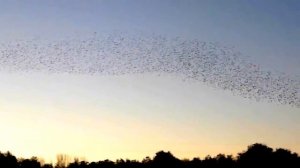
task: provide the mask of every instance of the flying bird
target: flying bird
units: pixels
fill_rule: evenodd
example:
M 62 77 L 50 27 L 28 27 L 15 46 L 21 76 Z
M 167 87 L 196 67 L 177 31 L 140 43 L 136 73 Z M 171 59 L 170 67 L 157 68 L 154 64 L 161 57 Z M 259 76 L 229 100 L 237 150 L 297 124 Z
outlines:
M 198 40 L 189 40 L 178 37 L 174 38 L 169 38 L 159 35 L 130 35 L 125 33 L 106 35 L 100 35 L 94 32 L 93 35 L 81 38 L 68 38 L 61 40 L 55 40 L 49 41 L 41 39 L 24 40 L 12 41 L 0 44 L 0 71 L 8 71 L 64 73 L 86 74 L 109 75 L 155 73 L 160 75 L 167 74 L 174 74 L 186 79 L 204 83 L 210 86 L 221 89 L 230 91 L 236 95 L 250 99 L 254 99 L 258 101 L 265 100 L 289 105 L 300 108 L 300 84 L 299 79 L 295 79 L 285 75 L 263 70 L 263 68 L 250 62 L 240 53 L 231 48 L 210 42 L 205 42 Z

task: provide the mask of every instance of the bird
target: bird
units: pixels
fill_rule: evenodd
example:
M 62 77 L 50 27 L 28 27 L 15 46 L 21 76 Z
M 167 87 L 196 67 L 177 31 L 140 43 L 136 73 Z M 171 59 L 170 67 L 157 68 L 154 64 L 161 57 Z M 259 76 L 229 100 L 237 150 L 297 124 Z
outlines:
M 231 47 L 223 46 L 219 43 L 215 42 L 207 42 L 196 39 L 190 40 L 183 37 L 166 37 L 162 35 L 148 34 L 139 33 L 137 34 L 116 33 L 103 35 L 94 31 L 91 35 L 53 40 L 37 38 L 11 41 L 0 44 L 0 71 L 12 71 L 14 72 L 23 71 L 28 73 L 36 71 L 54 73 L 62 73 L 96 75 L 113 75 L 135 74 L 152 73 L 162 76 L 165 74 L 172 74 L 181 78 L 186 82 L 191 81 L 202 83 L 220 90 L 225 90 L 242 97 L 259 101 L 267 101 L 300 108 L 300 84 L 299 79 L 295 79 L 286 75 L 264 70 L 260 65 L 252 63 L 238 51 Z

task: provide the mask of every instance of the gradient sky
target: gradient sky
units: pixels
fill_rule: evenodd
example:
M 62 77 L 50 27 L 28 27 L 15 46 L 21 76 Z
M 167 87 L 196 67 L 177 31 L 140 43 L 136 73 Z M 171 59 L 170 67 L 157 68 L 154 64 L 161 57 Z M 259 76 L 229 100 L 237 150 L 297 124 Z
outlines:
M 116 76 L 60 74 L 26 73 L 14 73 L 0 72 L 0 121 L 1 151 L 9 150 L 18 156 L 27 157 L 34 155 L 42 157 L 49 161 L 54 159 L 57 153 L 64 153 L 74 156 L 84 157 L 88 160 L 127 158 L 134 159 L 141 159 L 146 156 L 152 156 L 159 150 L 169 150 L 179 158 L 203 157 L 209 154 L 214 155 L 218 153 L 235 154 L 245 149 L 247 145 L 257 142 L 265 143 L 273 147 L 284 147 L 300 153 L 300 109 L 284 105 L 248 100 L 235 96 L 228 92 L 211 88 L 200 83 L 186 82 L 175 76 L 157 76 L 150 74 Z M 30 1 L 4 1 L 0 0 L 0 42 L 35 37 L 47 39 L 59 39 L 75 35 L 82 36 L 95 32 L 102 34 L 114 32 L 142 32 L 160 34 L 167 36 L 181 36 L 187 38 L 196 38 L 202 41 L 215 42 L 234 47 L 253 62 L 273 71 L 279 71 L 299 78 L 300 72 L 300 20 L 300 2 L 296 0 L 253 0 L 249 1 L 237 0 L 218 1 L 214 0 L 181 1 L 175 0 L 153 0 L 137 1 L 130 0 L 100 1 Z

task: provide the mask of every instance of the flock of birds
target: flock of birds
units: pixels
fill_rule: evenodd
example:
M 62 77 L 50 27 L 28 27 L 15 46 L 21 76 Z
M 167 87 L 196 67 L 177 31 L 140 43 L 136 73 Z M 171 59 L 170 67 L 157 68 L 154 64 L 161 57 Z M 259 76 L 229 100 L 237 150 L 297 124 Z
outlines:
M 0 44 L 0 71 L 44 72 L 57 73 L 81 73 L 86 74 L 113 75 L 150 73 L 165 74 L 165 73 L 178 75 L 185 79 L 202 82 L 211 86 L 225 90 L 229 90 L 235 94 L 246 98 L 287 104 L 296 107 L 300 107 L 300 83 L 298 79 L 292 79 L 286 75 L 273 73 L 269 71 L 262 70 L 259 65 L 253 64 L 248 61 L 238 52 L 226 47 L 213 43 L 202 42 L 198 40 L 187 40 L 179 37 L 173 38 L 169 38 L 157 35 L 134 35 L 122 34 L 100 35 L 96 34 L 82 38 L 71 38 L 59 40 L 44 40 L 40 39 L 11 41 Z

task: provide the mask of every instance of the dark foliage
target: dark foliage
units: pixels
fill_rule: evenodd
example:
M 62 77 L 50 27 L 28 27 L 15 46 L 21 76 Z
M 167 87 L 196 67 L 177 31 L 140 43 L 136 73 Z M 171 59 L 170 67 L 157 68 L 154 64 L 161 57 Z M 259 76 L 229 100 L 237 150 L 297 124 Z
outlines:
M 135 160 L 126 160 L 120 159 L 114 162 L 109 160 L 100 161 L 96 162 L 92 162 L 80 161 L 77 159 L 70 163 L 58 164 L 58 162 L 55 166 L 51 164 L 42 164 L 35 156 L 30 159 L 18 159 L 9 152 L 5 153 L 0 153 L 0 168 L 270 168 L 300 168 L 300 158 L 297 153 L 293 153 L 289 150 L 280 148 L 275 150 L 263 144 L 257 144 L 249 145 L 247 150 L 238 154 L 236 158 L 229 155 L 220 154 L 214 157 L 208 156 L 202 160 L 199 158 L 195 158 L 191 160 L 181 160 L 172 155 L 170 152 L 166 152 L 162 151 L 157 152 L 153 159 L 147 157 L 140 162 Z

